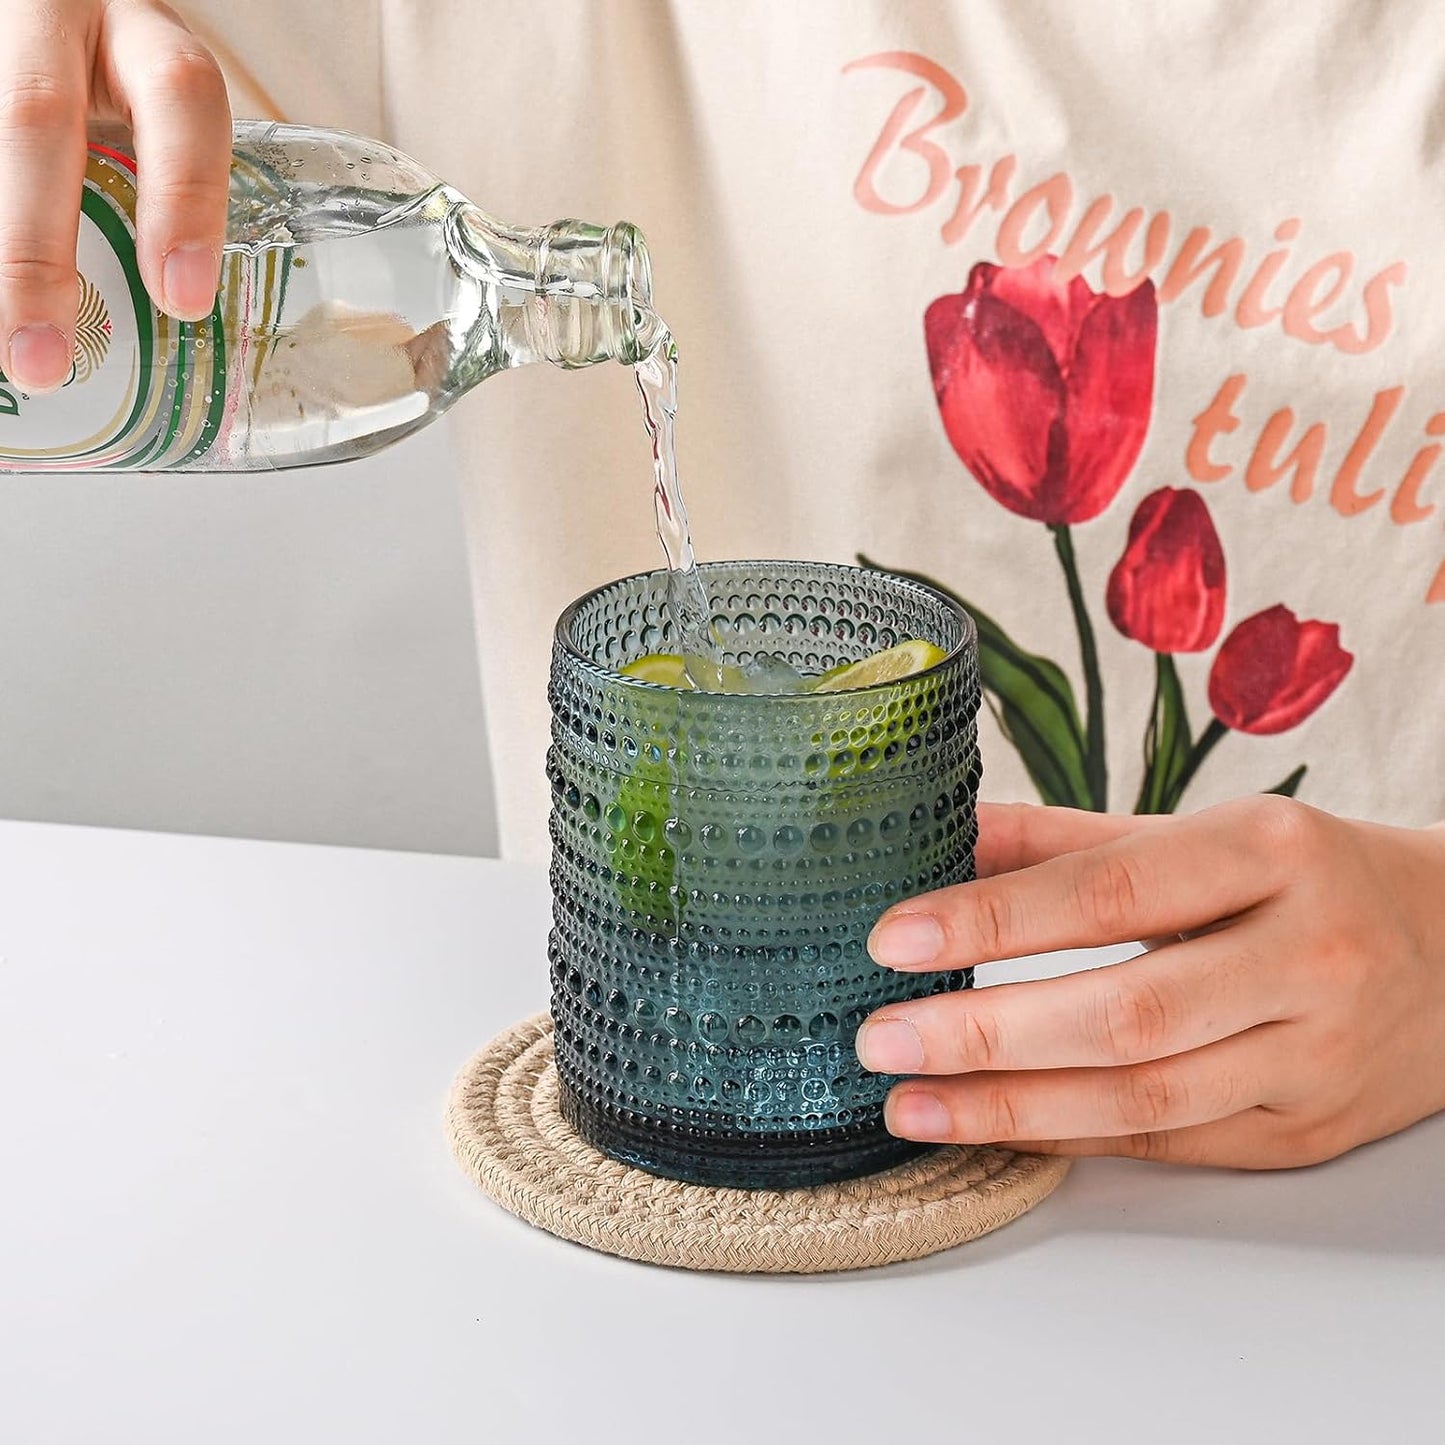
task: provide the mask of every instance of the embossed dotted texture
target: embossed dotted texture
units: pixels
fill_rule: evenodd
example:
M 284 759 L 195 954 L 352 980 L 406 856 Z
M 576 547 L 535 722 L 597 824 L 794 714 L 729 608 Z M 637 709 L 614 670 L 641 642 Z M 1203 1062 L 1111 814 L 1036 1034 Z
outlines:
M 554 924 L 549 949 L 561 1111 L 582 1137 L 610 1156 L 674 1178 L 735 1187 L 797 1187 L 884 1169 L 921 1150 L 886 1133 L 881 1104 L 894 1079 L 861 1069 L 852 1044 L 861 1021 L 883 1003 L 969 986 L 968 973 L 896 974 L 873 965 L 864 943 L 879 914 L 896 900 L 972 877 L 979 761 L 976 724 L 980 696 L 975 627 L 952 601 L 909 579 L 835 564 L 721 563 L 701 569 L 729 661 L 746 665 L 757 652 L 775 652 L 812 674 L 914 637 L 925 637 L 949 653 L 937 667 L 886 686 L 838 693 L 765 696 L 685 692 L 620 677 L 616 667 L 673 646 L 664 571 L 621 580 L 582 598 L 558 622 L 550 688 Z

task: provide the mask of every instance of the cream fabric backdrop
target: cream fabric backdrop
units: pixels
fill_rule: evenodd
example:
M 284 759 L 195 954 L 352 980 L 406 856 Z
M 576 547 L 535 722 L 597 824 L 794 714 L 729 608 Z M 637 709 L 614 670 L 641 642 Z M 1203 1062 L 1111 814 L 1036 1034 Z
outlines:
M 1279 297 L 1319 258 L 1347 251 L 1355 274 L 1328 324 L 1368 325 L 1362 283 L 1403 259 L 1409 279 L 1387 294 L 1393 326 L 1385 343 L 1358 356 L 1200 310 L 1204 282 L 1161 309 L 1155 408 L 1141 460 L 1114 506 L 1074 532 L 1107 678 L 1115 807 L 1132 803 L 1153 676 L 1149 654 L 1109 626 L 1102 595 L 1138 500 L 1158 487 L 1195 488 L 1208 503 L 1231 565 L 1228 626 L 1275 603 L 1340 626 L 1354 668 L 1333 698 L 1302 725 L 1272 738 L 1228 737 L 1201 772 L 1187 805 L 1268 786 L 1307 761 L 1306 799 L 1339 810 L 1416 823 L 1445 816 L 1445 605 L 1425 601 L 1445 552 L 1439 513 L 1397 526 L 1398 485 L 1445 390 L 1445 279 L 1436 258 L 1445 223 L 1445 30 L 1428 0 L 1262 7 L 1242 0 L 1160 6 L 959 0 L 954 4 L 528 0 L 252 0 L 244 7 L 192 0 L 188 10 L 228 48 L 241 112 L 270 103 L 289 117 L 383 134 L 501 216 L 525 222 L 565 215 L 636 221 L 653 250 L 658 304 L 679 337 L 683 360 L 680 457 L 700 555 L 850 557 L 857 551 L 939 576 L 992 613 L 1025 646 L 1057 658 L 1083 692 L 1062 581 L 1046 529 L 1004 510 L 964 470 L 940 424 L 923 343 L 922 313 L 934 298 L 961 290 L 976 260 L 997 261 L 1006 206 L 1060 173 L 1074 195 L 1062 241 L 1096 196 L 1175 218 L 1162 274 L 1191 226 L 1241 240 L 1249 265 L 1228 297 L 1230 308 L 1288 220 Z M 646 450 L 628 377 L 617 367 L 565 378 L 536 367 L 493 382 L 453 413 L 463 463 L 478 636 L 505 852 L 538 857 L 545 847 L 545 683 L 550 620 L 581 589 L 658 560 L 649 528 Z M 1244 465 L 1267 418 L 1283 406 L 1329 427 L 1320 481 L 1306 503 L 1243 484 Z M 854 183 L 894 109 L 917 90 L 909 134 L 941 105 L 941 84 L 894 60 L 844 73 L 851 62 L 896 51 L 924 58 L 967 89 L 967 108 L 906 151 L 894 141 L 875 187 L 900 215 L 860 205 Z M 1406 388 L 1355 489 L 1382 497 L 1351 515 L 1331 504 L 1331 483 L 1377 393 Z M 954 167 L 991 167 L 1011 153 L 1017 172 L 1004 204 L 950 244 L 941 233 L 959 197 Z M 1185 466 L 1195 421 L 1232 374 L 1248 375 L 1237 426 L 1210 443 L 1231 474 L 1202 483 Z M 1015 754 L 992 728 L 985 736 L 986 792 L 995 797 L 1034 795 Z M 1206 719 L 1207 653 L 1179 660 L 1196 728 Z M 938 195 L 921 202 L 928 144 L 944 148 Z M 1420 498 L 1445 500 L 1445 481 L 1427 479 Z

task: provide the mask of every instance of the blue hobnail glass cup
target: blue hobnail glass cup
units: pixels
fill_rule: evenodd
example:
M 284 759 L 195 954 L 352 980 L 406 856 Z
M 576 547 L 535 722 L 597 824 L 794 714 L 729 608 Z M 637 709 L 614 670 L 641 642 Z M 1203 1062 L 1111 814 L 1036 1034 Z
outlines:
M 971 972 L 894 973 L 871 962 L 865 940 L 882 911 L 897 900 L 974 877 L 980 687 L 974 622 L 955 602 L 922 583 L 885 572 L 809 562 L 725 562 L 700 569 L 729 662 L 746 666 L 757 653 L 777 653 L 812 675 L 916 636 L 945 649 L 946 659 L 925 671 L 882 686 L 836 693 L 745 695 L 684 691 L 625 677 L 617 669 L 645 654 L 674 650 L 664 570 L 615 581 L 574 602 L 557 623 L 549 694 L 553 925 L 549 943 L 555 1052 L 563 1114 L 580 1136 L 608 1155 L 661 1175 L 724 1187 L 787 1188 L 847 1178 L 890 1167 L 928 1148 L 887 1133 L 881 1107 L 894 1078 L 862 1069 L 853 1050 L 858 1025 L 879 1005 L 972 986 Z

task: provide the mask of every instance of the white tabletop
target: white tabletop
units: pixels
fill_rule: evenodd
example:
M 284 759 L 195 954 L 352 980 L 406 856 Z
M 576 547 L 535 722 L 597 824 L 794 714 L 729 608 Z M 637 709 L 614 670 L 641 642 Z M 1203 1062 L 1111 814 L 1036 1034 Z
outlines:
M 541 871 L 480 860 L 0 823 L 0 1439 L 8 1445 L 299 1445 L 775 1441 L 1357 1441 L 1441 1439 L 1440 1368 L 1445 1321 L 1445 1117 L 1314 1170 L 1253 1176 L 1088 1160 L 1036 1211 L 992 1236 L 914 1265 L 814 1278 L 712 1277 L 628 1263 L 553 1239 L 495 1208 L 455 1168 L 442 1137 L 442 1108 L 454 1070 L 497 1029 L 546 1005 L 546 885 Z

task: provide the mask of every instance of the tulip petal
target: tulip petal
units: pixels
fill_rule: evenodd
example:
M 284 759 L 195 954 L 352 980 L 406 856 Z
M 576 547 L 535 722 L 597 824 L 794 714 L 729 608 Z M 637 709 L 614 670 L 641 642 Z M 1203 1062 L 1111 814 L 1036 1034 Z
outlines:
M 1153 394 L 1157 324 L 1157 304 L 1152 282 L 1147 281 L 1122 298 L 1097 295 L 1079 327 L 1075 347 L 1064 368 L 1068 435 L 1067 466 L 1048 478 L 1044 508 L 1068 524 L 1087 521 L 1103 512 L 1114 499 L 1138 459 L 1148 428 Z
M 940 413 L 948 438 L 965 466 L 996 500 L 1013 512 L 1037 521 L 1055 521 L 1041 504 L 1040 493 L 1044 478 L 1064 452 L 1064 388 L 1057 364 L 1037 324 L 992 296 L 976 268 L 965 293 L 937 298 L 925 313 L 925 338 Z
M 1271 719 L 1271 731 L 1282 731 L 1293 726 L 1318 709 L 1337 688 L 1352 668 L 1354 657 L 1340 646 L 1340 626 L 1316 621 L 1307 621 L 1301 625 L 1290 689 L 1281 698 Z
M 985 283 L 994 297 L 1037 324 L 1051 352 L 1062 368 L 1074 354 L 1080 329 L 1098 298 L 1082 276 L 1076 275 L 1062 286 L 1052 278 L 1057 257 L 1046 255 L 1027 266 L 1012 268 L 990 266 Z
M 1198 652 L 1210 648 L 1218 638 L 1225 612 L 1226 564 L 1222 546 L 1203 497 L 1193 490 L 1161 488 L 1141 501 L 1131 521 L 1127 545 L 1107 584 L 1106 603 L 1111 619 L 1121 633 L 1160 653 Z
M 1211 671 L 1208 688 L 1210 705 L 1221 722 L 1234 729 L 1256 735 L 1274 734 L 1293 728 L 1310 716 L 1338 687 L 1353 665 L 1354 657 L 1339 645 L 1339 625 L 1315 621 L 1300 622 L 1288 608 L 1278 605 L 1242 621 L 1221 646 Z

